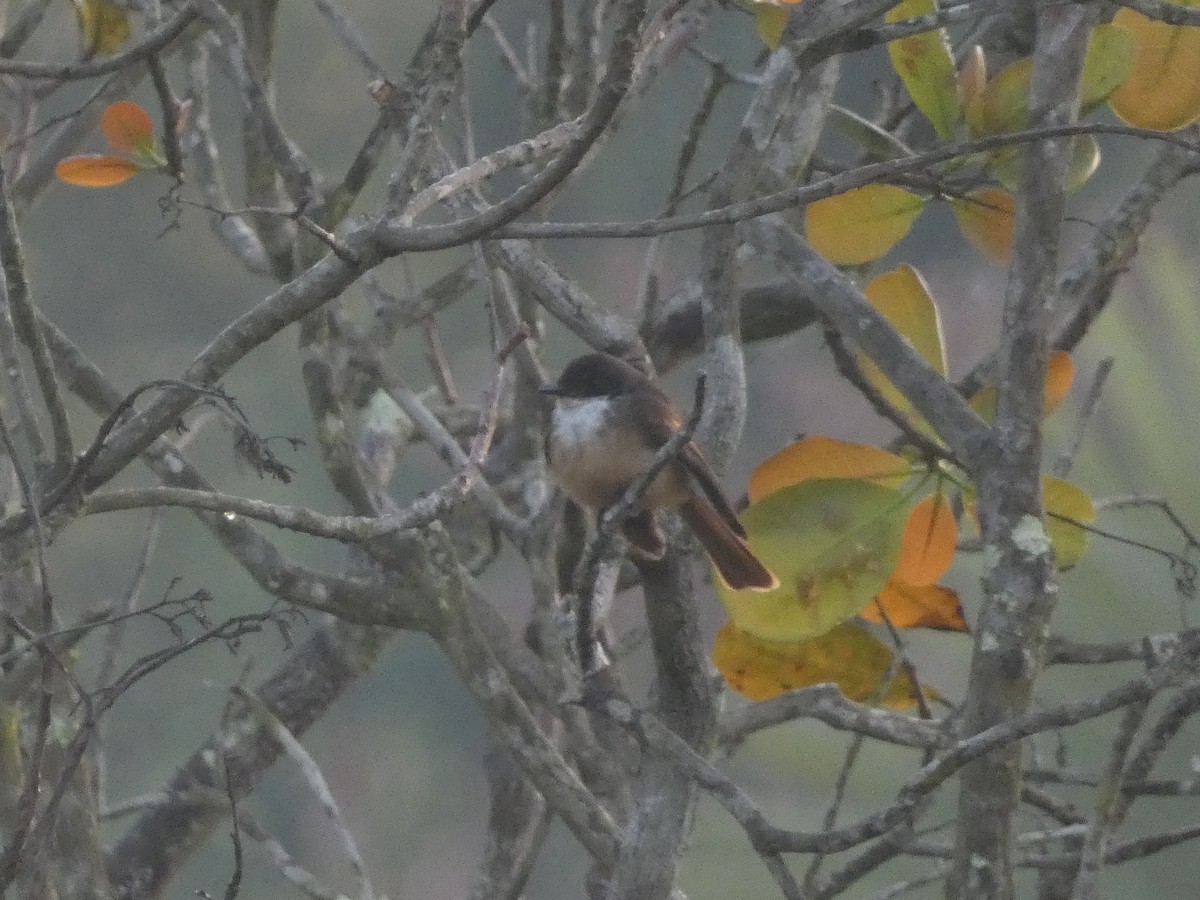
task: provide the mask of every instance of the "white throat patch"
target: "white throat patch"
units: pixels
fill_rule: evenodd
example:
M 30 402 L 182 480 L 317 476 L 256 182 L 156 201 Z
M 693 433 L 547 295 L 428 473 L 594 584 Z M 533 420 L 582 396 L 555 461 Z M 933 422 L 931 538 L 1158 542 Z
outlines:
M 552 417 L 553 440 L 566 447 L 574 447 L 584 443 L 589 443 L 607 427 L 612 410 L 612 402 L 608 397 L 579 399 L 573 398 L 559 398 L 555 404 Z

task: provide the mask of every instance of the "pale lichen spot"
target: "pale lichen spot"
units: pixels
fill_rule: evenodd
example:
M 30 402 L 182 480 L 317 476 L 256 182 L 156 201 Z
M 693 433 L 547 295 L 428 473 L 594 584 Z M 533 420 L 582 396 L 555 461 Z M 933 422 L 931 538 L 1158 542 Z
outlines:
M 979 640 L 979 648 L 980 652 L 993 652 L 999 649 L 1000 645 L 994 633 L 989 630 L 981 633 Z
M 1042 522 L 1037 518 L 1026 513 L 1018 521 L 1011 533 L 1011 537 L 1014 547 L 1030 556 L 1040 556 L 1049 554 L 1051 545 Z

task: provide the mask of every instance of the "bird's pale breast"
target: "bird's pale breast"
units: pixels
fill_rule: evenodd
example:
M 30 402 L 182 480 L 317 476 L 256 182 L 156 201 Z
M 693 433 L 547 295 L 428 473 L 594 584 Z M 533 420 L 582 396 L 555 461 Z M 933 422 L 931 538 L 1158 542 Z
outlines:
M 552 415 L 549 462 L 565 492 L 579 504 L 598 509 L 613 504 L 632 481 L 650 464 L 655 451 L 635 431 L 613 426 L 613 401 L 606 398 L 577 400 L 559 398 Z M 645 498 L 650 506 L 677 506 L 686 499 L 686 487 L 671 465 L 657 476 Z

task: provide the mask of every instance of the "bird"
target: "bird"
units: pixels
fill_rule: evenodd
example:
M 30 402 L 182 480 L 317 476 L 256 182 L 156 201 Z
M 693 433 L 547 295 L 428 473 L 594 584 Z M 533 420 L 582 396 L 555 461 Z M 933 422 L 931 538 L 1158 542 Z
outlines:
M 556 383 L 541 387 L 541 392 L 554 400 L 545 444 L 549 469 L 567 496 L 583 507 L 599 513 L 616 503 L 635 479 L 648 468 L 657 451 L 681 428 L 684 420 L 662 387 L 626 361 L 606 353 L 594 352 L 577 357 L 563 369 Z M 694 443 L 689 441 L 656 475 L 623 525 L 623 533 L 638 553 L 650 559 L 660 559 L 667 549 L 663 532 L 656 519 L 656 510 L 677 510 L 705 550 L 725 584 L 735 590 L 769 591 L 779 586 L 779 581 L 748 546 L 746 533 L 719 484 L 715 474 Z

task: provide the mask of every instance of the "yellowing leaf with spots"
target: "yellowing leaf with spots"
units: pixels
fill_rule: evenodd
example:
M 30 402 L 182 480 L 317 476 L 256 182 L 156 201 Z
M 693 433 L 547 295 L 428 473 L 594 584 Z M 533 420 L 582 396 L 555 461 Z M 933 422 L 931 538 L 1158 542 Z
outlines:
M 861 611 L 860 616 L 865 620 L 878 623 L 884 622 L 883 611 L 887 614 L 887 619 L 894 627 L 905 629 L 919 627 L 958 632 L 969 632 L 969 626 L 965 619 L 957 593 L 951 589 L 940 585 L 917 586 L 892 580 L 888 583 L 876 598 Z
M 92 154 L 71 157 L 59 162 L 55 169 L 55 174 L 61 181 L 78 186 L 89 187 L 108 187 L 116 185 L 139 173 L 141 170 L 137 164 L 125 158 L 109 155 Z
M 73 0 L 73 5 L 82 36 L 84 46 L 89 54 L 108 55 L 115 53 L 128 38 L 131 31 L 131 23 L 127 12 L 120 6 L 108 0 Z
M 877 704 L 902 709 L 916 704 L 916 693 L 908 676 L 903 670 L 884 685 L 892 664 L 893 652 L 874 636 L 852 625 L 843 624 L 818 637 L 803 642 L 780 642 L 764 640 L 739 629 L 728 621 L 717 634 L 712 653 L 714 664 L 733 688 L 751 700 L 766 700 L 788 691 L 823 683 L 835 683 L 844 695 L 860 702 L 874 699 Z
M 1060 569 L 1069 569 L 1077 563 L 1087 549 L 1089 535 L 1086 529 L 1079 525 L 1092 525 L 1096 518 L 1096 510 L 1089 496 L 1077 486 L 1064 480 L 1048 476 L 1043 478 L 1043 504 L 1046 514 L 1046 532 L 1054 552 L 1055 565 Z
M 864 289 L 864 294 L 875 309 L 879 311 L 937 373 L 944 376 L 946 372 L 945 342 L 937 306 L 922 276 L 914 267 L 905 264 L 872 280 Z M 864 375 L 887 401 L 903 413 L 916 427 L 928 429 L 923 419 L 899 389 L 895 387 L 874 362 L 863 354 L 858 354 L 857 361 Z
M 1015 220 L 1015 199 L 1012 194 L 997 188 L 986 188 L 970 192 L 965 198 L 952 200 L 953 211 L 960 228 L 970 243 L 995 263 L 1004 264 L 1010 260 Z
M 880 591 L 895 567 L 908 510 L 904 495 L 897 490 L 857 479 L 811 479 L 773 492 L 752 503 L 741 519 L 749 536 L 748 543 L 762 562 L 778 576 L 781 586 L 768 592 L 736 591 L 716 580 L 716 589 L 732 620 L 742 629 L 767 640 L 800 640 L 822 633 L 858 612 Z
M 1132 64 L 1130 74 L 1109 98 L 1109 104 L 1116 115 L 1129 124 L 1148 129 L 1168 131 L 1178 130 L 1200 118 L 1200 27 L 1171 25 L 1151 19 L 1129 8 L 1121 8 L 1113 19 L 1113 25 L 1127 30 L 1132 36 Z M 1178 5 L 1200 8 L 1200 0 L 1188 0 Z
M 955 66 L 947 35 L 942 29 L 932 29 L 888 42 L 888 51 L 893 67 L 903 82 L 917 108 L 928 118 L 938 136 L 947 141 L 953 138 L 954 128 L 960 117 L 960 109 Z M 936 0 L 904 0 L 886 13 L 886 20 L 891 23 L 937 12 Z
M 923 198 L 893 185 L 871 184 L 810 203 L 805 210 L 805 227 L 808 240 L 815 249 L 836 265 L 856 265 L 875 260 L 884 255 L 907 234 L 926 202 Z
M 797 484 L 807 479 L 822 478 L 835 478 L 861 479 L 896 488 L 911 475 L 911 464 L 903 458 L 875 446 L 842 441 L 821 435 L 813 435 L 794 442 L 760 464 L 751 475 L 748 491 L 751 502 L 782 488 Z

